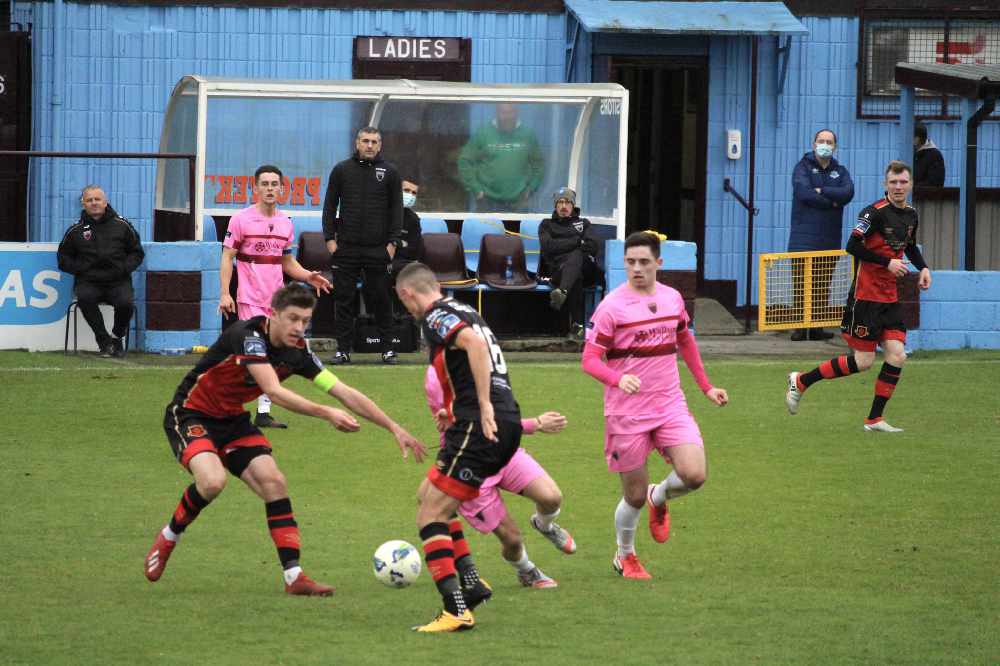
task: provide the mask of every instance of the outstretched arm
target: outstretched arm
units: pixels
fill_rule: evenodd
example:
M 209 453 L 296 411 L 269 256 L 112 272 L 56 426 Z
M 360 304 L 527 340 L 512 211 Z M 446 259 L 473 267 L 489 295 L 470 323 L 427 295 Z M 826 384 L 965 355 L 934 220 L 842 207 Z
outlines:
M 327 421 L 339 430 L 346 432 L 353 432 L 359 430 L 360 426 L 355 418 L 339 409 L 315 403 L 282 386 L 272 366 L 268 363 L 254 363 L 247 366 L 249 372 L 262 391 L 267 394 L 274 403 L 282 407 L 297 413 L 322 419 Z
M 337 381 L 327 392 L 351 411 L 367 420 L 388 430 L 396 439 L 404 458 L 408 458 L 408 450 L 413 451 L 416 462 L 421 462 L 426 451 L 424 445 L 417 440 L 379 408 L 369 397 L 341 381 Z

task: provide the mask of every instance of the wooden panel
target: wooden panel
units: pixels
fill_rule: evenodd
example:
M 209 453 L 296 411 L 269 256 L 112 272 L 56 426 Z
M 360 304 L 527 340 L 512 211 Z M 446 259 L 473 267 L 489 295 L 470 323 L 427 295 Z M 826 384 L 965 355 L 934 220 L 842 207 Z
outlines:
M 956 196 L 924 199 L 913 202 L 919 214 L 918 242 L 922 245 L 924 258 L 932 270 L 954 270 L 957 265 L 957 255 L 960 250 L 964 255 L 964 248 L 958 248 L 959 202 Z M 1000 200 L 992 196 L 977 197 L 976 214 L 976 270 L 1000 270 Z
M 146 301 L 193 303 L 200 303 L 202 297 L 201 292 L 201 273 L 197 271 L 180 272 L 176 271 L 148 271 L 146 275 Z
M 146 329 L 151 330 L 171 331 L 200 330 L 200 317 L 201 303 L 184 303 L 153 301 L 146 301 Z

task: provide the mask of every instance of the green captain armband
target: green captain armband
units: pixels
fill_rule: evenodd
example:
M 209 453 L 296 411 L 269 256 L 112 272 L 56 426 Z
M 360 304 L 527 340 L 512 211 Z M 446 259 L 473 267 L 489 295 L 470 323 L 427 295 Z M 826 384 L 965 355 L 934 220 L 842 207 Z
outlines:
M 339 381 L 336 375 L 335 375 L 328 370 L 324 369 L 313 378 L 313 383 L 326 394 Z

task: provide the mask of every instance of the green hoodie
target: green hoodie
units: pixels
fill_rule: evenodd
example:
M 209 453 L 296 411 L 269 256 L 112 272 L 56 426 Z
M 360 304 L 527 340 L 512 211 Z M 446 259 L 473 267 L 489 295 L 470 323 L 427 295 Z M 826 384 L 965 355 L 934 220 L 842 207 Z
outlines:
M 518 200 L 523 194 L 535 191 L 541 184 L 544 171 L 544 157 L 533 132 L 518 123 L 510 132 L 499 130 L 495 120 L 480 128 L 463 148 L 458 160 L 459 175 L 465 188 L 474 195 L 482 192 L 488 197 L 497 201 L 510 202 Z

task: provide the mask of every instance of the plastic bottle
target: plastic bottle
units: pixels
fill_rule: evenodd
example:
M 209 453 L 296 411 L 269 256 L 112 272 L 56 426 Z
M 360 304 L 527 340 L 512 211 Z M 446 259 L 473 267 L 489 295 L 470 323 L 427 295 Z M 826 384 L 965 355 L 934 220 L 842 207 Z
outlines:
M 505 284 L 510 285 L 513 283 L 513 267 L 512 256 L 509 255 L 505 257 L 504 276 Z

